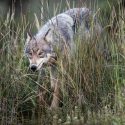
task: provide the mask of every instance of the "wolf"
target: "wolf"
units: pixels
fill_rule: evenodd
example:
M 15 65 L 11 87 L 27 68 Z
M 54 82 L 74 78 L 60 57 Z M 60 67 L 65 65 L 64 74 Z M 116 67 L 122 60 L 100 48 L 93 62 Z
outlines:
M 60 92 L 60 85 L 59 81 L 57 77 L 56 62 L 58 60 L 58 56 L 64 56 L 68 53 L 69 57 L 70 56 L 75 52 L 75 45 L 74 36 L 79 32 L 83 37 L 85 39 L 91 36 L 91 19 L 93 15 L 92 11 L 85 7 L 81 8 L 76 8 L 70 9 L 64 12 L 53 17 L 46 22 L 34 36 L 27 34 L 26 42 L 25 47 L 25 54 L 28 58 L 30 63 L 29 66 L 32 71 L 41 71 L 44 67 L 49 66 L 50 68 L 50 77 L 51 87 L 53 91 L 53 98 L 51 104 L 51 108 L 55 108 L 59 106 Z M 95 17 L 94 18 L 94 29 L 97 34 L 101 32 L 101 28 Z M 62 54 L 57 56 L 57 50 Z

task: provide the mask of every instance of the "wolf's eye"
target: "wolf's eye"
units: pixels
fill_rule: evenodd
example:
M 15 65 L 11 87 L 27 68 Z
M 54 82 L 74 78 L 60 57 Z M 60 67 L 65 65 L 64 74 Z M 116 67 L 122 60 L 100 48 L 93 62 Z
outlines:
M 44 52 L 41 52 L 38 54 L 40 58 L 43 58 L 45 54 Z
M 31 51 L 29 54 L 30 55 L 32 55 Z

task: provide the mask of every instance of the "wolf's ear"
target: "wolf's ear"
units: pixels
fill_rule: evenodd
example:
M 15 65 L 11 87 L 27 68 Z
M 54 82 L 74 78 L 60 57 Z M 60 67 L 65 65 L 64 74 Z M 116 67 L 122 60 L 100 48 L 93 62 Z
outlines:
M 31 33 L 27 32 L 27 35 L 26 42 L 29 42 L 32 38 L 32 37 Z
M 48 30 L 45 35 L 45 37 L 46 37 L 51 29 L 48 29 Z
M 49 36 L 50 38 L 49 33 L 51 29 L 47 29 L 49 30 L 45 33 L 44 40 L 48 42 L 50 41 L 49 38 Z

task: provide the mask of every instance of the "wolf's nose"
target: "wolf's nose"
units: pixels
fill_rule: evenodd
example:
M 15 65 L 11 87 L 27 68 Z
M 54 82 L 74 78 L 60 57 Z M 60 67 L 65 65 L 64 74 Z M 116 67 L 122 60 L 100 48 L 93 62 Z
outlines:
M 32 65 L 31 68 L 32 71 L 36 71 L 37 67 L 36 65 Z

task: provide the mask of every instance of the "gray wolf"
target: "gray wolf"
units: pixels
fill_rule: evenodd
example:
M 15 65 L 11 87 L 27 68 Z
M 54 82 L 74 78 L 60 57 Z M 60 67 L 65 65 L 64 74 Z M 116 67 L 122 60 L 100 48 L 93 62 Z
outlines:
M 79 32 L 85 39 L 89 37 L 90 37 L 91 33 L 91 24 L 90 26 L 91 21 L 90 21 L 93 16 L 92 12 L 87 8 L 72 8 L 74 9 L 70 9 L 52 18 L 44 25 L 41 28 L 35 36 L 34 36 L 27 34 L 27 37 L 25 47 L 25 55 L 28 57 L 30 65 L 30 69 L 33 71 L 41 70 L 42 68 L 46 66 L 46 65 L 50 67 L 50 73 L 51 87 L 53 90 L 53 97 L 51 105 L 51 108 L 55 108 L 59 106 L 60 90 L 60 85 L 59 81 L 57 77 L 56 70 L 56 66 L 55 64 L 57 59 L 58 61 L 56 50 L 60 51 L 60 53 L 63 57 L 67 52 L 69 55 L 70 56 L 75 50 L 75 46 L 74 35 Z M 96 18 L 94 18 L 94 32 L 98 33 L 101 31 L 101 27 L 100 26 L 96 20 Z

